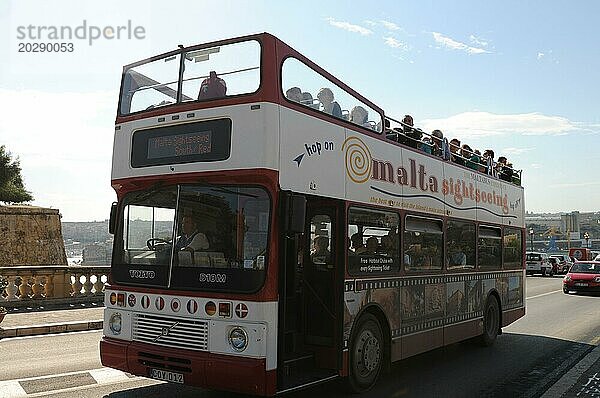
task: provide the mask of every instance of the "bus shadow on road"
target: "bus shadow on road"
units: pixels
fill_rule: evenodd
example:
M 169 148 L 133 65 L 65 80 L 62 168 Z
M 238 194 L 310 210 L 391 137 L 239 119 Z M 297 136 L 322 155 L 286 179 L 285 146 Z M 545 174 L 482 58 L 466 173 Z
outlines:
M 519 396 L 536 397 L 540 396 L 565 373 L 594 347 L 593 345 L 547 337 L 512 333 L 503 333 L 492 347 L 481 347 L 471 340 L 441 348 L 394 363 L 389 372 L 382 374 L 378 383 L 371 391 L 358 395 L 349 394 L 345 390 L 342 379 L 286 395 L 286 397 L 300 397 L 311 398 L 325 396 L 329 398 L 353 396 L 368 397 L 406 397 L 443 396 L 447 398 L 456 397 L 498 397 Z M 104 396 L 110 398 L 214 397 L 237 398 L 249 397 L 247 395 L 202 389 L 166 383 L 115 392 Z
M 247 395 L 218 391 L 208 390 L 170 383 L 163 383 L 159 384 L 114 392 L 104 396 L 104 398 L 164 398 L 168 397 L 187 398 L 215 398 L 219 397 L 226 398 L 245 398 L 251 396 Z
M 518 396 L 537 397 L 541 395 L 555 382 L 594 347 L 593 345 L 546 337 L 520 334 L 503 333 L 492 347 L 481 347 L 471 340 L 440 348 L 393 364 L 389 373 L 383 374 L 378 384 L 370 391 L 359 396 L 363 397 L 458 397 L 514 397 Z M 298 397 L 327 396 L 328 398 L 350 396 L 341 387 L 341 382 L 334 382 L 289 396 Z

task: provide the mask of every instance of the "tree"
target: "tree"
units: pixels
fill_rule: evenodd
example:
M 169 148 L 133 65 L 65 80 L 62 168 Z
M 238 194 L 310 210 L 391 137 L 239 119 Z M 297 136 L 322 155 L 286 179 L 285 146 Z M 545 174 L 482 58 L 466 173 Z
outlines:
M 33 200 L 33 196 L 25 188 L 22 180 L 20 162 L 18 158 L 13 161 L 11 153 L 7 151 L 4 145 L 0 145 L 0 202 L 11 203 L 19 203 L 31 201 Z

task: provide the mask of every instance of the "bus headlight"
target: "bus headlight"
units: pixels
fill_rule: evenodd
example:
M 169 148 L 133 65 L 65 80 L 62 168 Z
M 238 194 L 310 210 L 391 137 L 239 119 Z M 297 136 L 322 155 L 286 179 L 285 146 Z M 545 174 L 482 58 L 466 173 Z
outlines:
M 248 336 L 246 332 L 243 328 L 239 327 L 235 327 L 230 330 L 228 339 L 231 346 L 235 351 L 240 352 L 244 351 L 247 347 L 248 343 Z
M 113 335 L 118 335 L 121 333 L 122 327 L 122 317 L 120 313 L 116 312 L 111 315 L 109 319 L 109 327 Z

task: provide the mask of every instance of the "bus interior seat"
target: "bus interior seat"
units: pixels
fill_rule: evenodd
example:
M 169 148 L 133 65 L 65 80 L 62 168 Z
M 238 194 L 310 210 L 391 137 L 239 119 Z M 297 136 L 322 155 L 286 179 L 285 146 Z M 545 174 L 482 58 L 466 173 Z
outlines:
M 187 250 L 182 250 L 177 253 L 178 255 L 178 264 L 181 266 L 192 266 L 193 264 L 193 260 L 192 262 L 193 257 L 191 252 Z
M 194 253 L 194 265 L 199 266 L 207 267 L 211 266 L 210 256 L 207 252 L 203 252 L 199 251 Z
M 224 256 L 225 255 L 221 252 L 211 252 L 211 256 L 212 266 L 216 268 L 224 268 L 228 267 L 228 263 Z
M 315 98 L 315 99 L 311 100 L 313 101 L 308 105 L 312 108 L 318 110 L 320 109 L 320 106 L 321 104 L 319 100 Z

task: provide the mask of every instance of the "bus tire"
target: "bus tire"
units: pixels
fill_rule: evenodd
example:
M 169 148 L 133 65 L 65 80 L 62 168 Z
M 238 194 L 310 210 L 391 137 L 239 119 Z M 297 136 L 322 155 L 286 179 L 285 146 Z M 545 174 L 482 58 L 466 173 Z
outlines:
M 479 338 L 479 343 L 483 346 L 489 346 L 493 345 L 497 337 L 500 326 L 500 307 L 497 298 L 492 294 L 487 300 L 483 316 L 483 332 Z
M 370 390 L 377 382 L 383 366 L 385 344 L 383 340 L 383 335 L 381 327 L 377 319 L 374 315 L 367 313 L 360 317 L 351 341 L 349 356 L 349 375 L 347 381 L 348 389 L 352 392 L 360 393 Z

